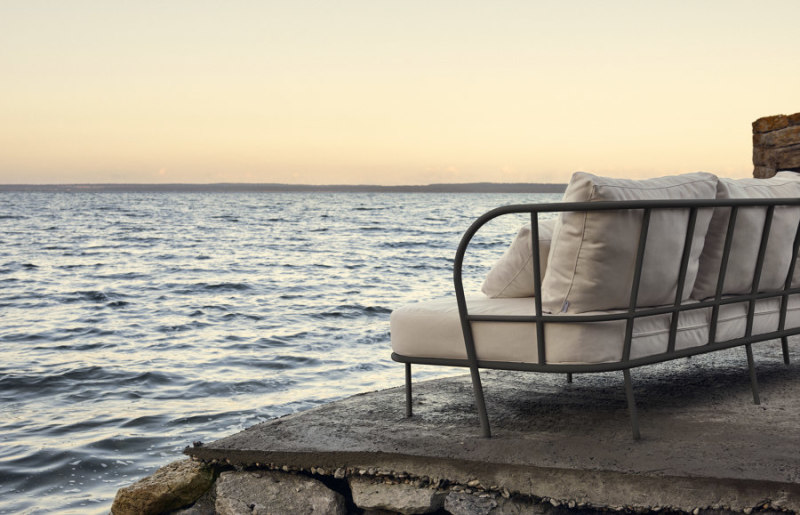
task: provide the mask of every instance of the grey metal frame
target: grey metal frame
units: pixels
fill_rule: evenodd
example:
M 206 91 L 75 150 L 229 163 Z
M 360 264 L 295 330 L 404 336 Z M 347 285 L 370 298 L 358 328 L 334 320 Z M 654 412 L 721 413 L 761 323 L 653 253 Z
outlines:
M 641 366 L 739 346 L 745 346 L 754 403 L 760 404 L 756 373 L 751 344 L 769 340 L 781 339 L 784 364 L 790 364 L 787 336 L 800 334 L 800 327 L 785 328 L 789 295 L 800 293 L 800 288 L 791 285 L 800 243 L 800 223 L 795 231 L 791 262 L 783 290 L 759 292 L 759 284 L 769 237 L 787 237 L 770 233 L 775 208 L 794 206 L 800 208 L 800 198 L 775 199 L 668 200 L 528 204 L 499 207 L 482 215 L 464 233 L 457 250 L 454 262 L 454 285 L 466 350 L 467 359 L 423 358 L 392 353 L 392 359 L 405 364 L 406 417 L 412 417 L 411 364 L 466 367 L 470 369 L 476 407 L 479 415 L 482 435 L 490 438 L 491 433 L 479 368 L 556 373 L 566 373 L 568 382 L 572 382 L 572 374 L 622 370 L 633 437 L 638 440 L 640 433 L 630 369 Z M 608 211 L 616 210 L 642 210 L 642 220 L 629 304 L 626 312 L 590 315 L 553 315 L 543 313 L 541 302 L 541 266 L 539 256 L 538 220 L 541 213 Z M 468 312 L 462 278 L 463 260 L 472 238 L 487 222 L 500 216 L 528 212 L 531 221 L 535 316 L 472 315 Z M 645 248 L 652 211 L 687 209 L 689 213 L 675 299 L 671 306 L 639 307 L 637 301 Z M 613 363 L 560 365 L 547 363 L 545 352 L 545 323 L 604 322 L 624 319 L 626 323 L 622 360 Z M 698 209 L 731 209 L 715 296 L 699 302 L 681 303 Z M 472 329 L 472 322 L 535 323 L 538 363 L 499 362 L 477 359 Z M 750 293 L 735 295 L 722 294 L 738 211 L 746 208 L 764 208 L 766 215 Z M 660 314 L 671 314 L 667 351 L 660 354 L 630 359 L 634 319 Z M 710 308 L 712 312 L 709 328 L 709 341 L 704 345 L 686 349 L 675 349 L 679 312 Z M 716 331 L 720 305 L 748 302 L 745 336 L 734 340 L 716 341 Z M 778 330 L 759 334 L 752 334 L 756 300 L 776 297 L 781 299 Z

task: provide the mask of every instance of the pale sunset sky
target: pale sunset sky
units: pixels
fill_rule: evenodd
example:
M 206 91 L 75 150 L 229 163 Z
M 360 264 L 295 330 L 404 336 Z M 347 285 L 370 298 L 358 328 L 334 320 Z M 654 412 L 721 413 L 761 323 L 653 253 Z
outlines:
M 441 182 L 565 182 L 578 170 L 619 177 L 641 178 L 702 170 L 729 177 L 751 176 L 751 122 L 762 116 L 800 111 L 800 0 L 728 1 L 414 1 L 348 0 L 326 1 L 84 1 L 3 0 L 0 11 L 0 184 L 277 182 L 321 184 L 423 184 Z

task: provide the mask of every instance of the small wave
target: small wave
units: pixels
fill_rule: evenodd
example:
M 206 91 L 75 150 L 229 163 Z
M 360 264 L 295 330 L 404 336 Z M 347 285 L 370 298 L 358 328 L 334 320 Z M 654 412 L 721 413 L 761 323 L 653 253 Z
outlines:
M 64 300 L 65 302 L 70 303 L 84 301 L 88 301 L 98 303 L 103 303 L 115 300 L 118 295 L 116 294 L 107 294 L 106 292 L 95 290 L 88 290 L 84 291 L 78 291 L 70 293 Z
M 183 332 L 208 327 L 210 324 L 205 323 L 197 321 L 192 322 L 187 324 L 163 325 L 158 328 L 158 331 L 162 333 L 168 333 Z
M 88 366 L 56 371 L 47 374 L 35 373 L 9 374 L 0 376 L 0 391 L 11 400 L 21 393 L 28 392 L 38 395 L 48 394 L 51 390 L 61 392 L 79 385 L 83 388 L 96 387 L 100 385 L 112 384 L 116 385 L 139 381 L 156 373 L 148 372 L 143 374 L 109 369 L 99 366 Z
M 238 313 L 229 313 L 222 316 L 221 319 L 228 321 L 236 319 L 244 319 L 256 321 L 259 321 L 263 319 L 263 317 L 257 315 L 253 315 Z
M 196 287 L 204 290 L 213 291 L 242 291 L 251 289 L 251 287 L 244 283 L 232 283 L 226 282 L 224 283 L 199 283 L 195 285 Z
M 381 247 L 390 248 L 401 248 L 424 247 L 426 248 L 443 246 L 444 245 L 428 241 L 424 242 L 404 241 L 388 241 L 380 244 Z
M 0 215 L 0 220 L 22 220 L 28 218 L 22 215 Z
M 359 304 L 354 304 L 350 305 L 339 305 L 331 310 L 312 314 L 312 317 L 321 319 L 330 318 L 356 318 L 362 316 L 377 316 L 391 313 L 391 310 L 387 308 L 378 306 L 363 306 Z
M 233 222 L 239 222 L 238 218 L 232 215 L 216 215 L 218 216 L 213 216 L 210 218 L 217 219 Z

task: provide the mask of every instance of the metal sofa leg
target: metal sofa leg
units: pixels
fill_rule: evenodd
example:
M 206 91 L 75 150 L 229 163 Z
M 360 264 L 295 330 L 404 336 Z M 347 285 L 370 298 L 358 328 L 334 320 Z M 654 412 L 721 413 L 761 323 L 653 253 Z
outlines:
M 405 393 L 406 401 L 405 414 L 406 418 L 410 418 L 412 415 L 412 397 L 411 374 L 411 364 L 406 362 L 405 367 Z
M 626 395 L 632 430 L 632 435 L 635 440 L 641 439 L 640 438 L 638 415 L 633 392 L 631 378 L 629 369 L 623 369 L 624 378 Z
M 754 404 L 759 405 L 760 403 L 759 392 L 756 373 L 753 356 L 751 344 L 745 345 L 748 363 L 749 373 L 750 378 Z
M 785 364 L 788 365 L 790 364 L 789 350 L 788 345 L 788 337 L 782 337 L 781 339 L 783 358 Z
M 572 383 L 573 381 L 573 375 L 570 371 L 570 373 L 567 373 L 567 383 Z
M 473 387 L 473 392 L 481 426 L 481 433 L 483 437 L 491 437 L 491 433 L 488 418 L 479 371 L 477 366 L 471 366 L 470 368 Z

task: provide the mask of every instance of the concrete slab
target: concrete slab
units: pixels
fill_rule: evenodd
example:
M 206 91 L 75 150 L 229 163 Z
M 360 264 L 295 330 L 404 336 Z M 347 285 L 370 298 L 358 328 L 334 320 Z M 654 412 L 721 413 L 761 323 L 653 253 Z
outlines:
M 753 345 L 761 393 L 761 406 L 752 402 L 744 347 L 632 370 L 632 377 L 640 417 L 642 440 L 634 441 L 631 435 L 621 372 L 577 375 L 570 385 L 563 375 L 486 371 L 482 372 L 493 435 L 491 439 L 481 438 L 468 375 L 414 384 L 414 417 L 404 419 L 404 391 L 401 387 L 359 395 L 300 413 L 262 423 L 239 433 L 202 446 L 187 449 L 185 453 L 204 460 L 229 460 L 233 465 L 250 466 L 270 464 L 308 470 L 312 467 L 383 470 L 465 484 L 476 479 L 484 486 L 494 485 L 527 495 L 601 506 L 671 507 L 686 510 L 720 505 L 741 510 L 771 501 L 773 506 L 800 512 L 800 340 L 789 341 L 795 364 L 784 366 L 778 341 Z

